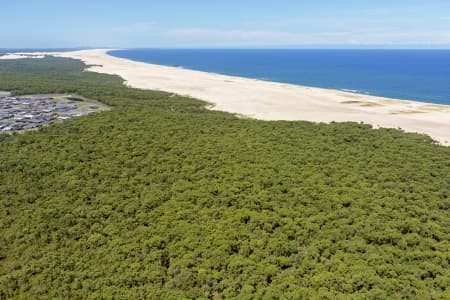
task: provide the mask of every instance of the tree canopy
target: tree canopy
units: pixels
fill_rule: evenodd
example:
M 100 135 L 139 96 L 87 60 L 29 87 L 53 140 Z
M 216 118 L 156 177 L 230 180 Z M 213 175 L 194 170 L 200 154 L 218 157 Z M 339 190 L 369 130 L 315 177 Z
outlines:
M 16 95 L 43 93 L 70 93 L 97 100 L 111 106 L 111 110 L 69 120 L 30 132 L 0 136 L 0 299 L 384 299 L 450 299 L 450 149 L 436 144 L 427 136 L 390 129 L 372 129 L 369 125 L 354 123 L 321 123 L 251 120 L 205 109 L 205 102 L 168 93 L 127 88 L 119 77 L 82 71 L 86 66 L 77 60 L 46 58 L 41 60 L 26 59 L 0 62 L 0 88 Z

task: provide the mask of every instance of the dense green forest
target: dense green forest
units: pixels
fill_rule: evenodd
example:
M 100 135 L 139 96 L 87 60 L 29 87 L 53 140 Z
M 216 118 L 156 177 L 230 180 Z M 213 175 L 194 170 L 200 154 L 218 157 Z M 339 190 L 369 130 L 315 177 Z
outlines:
M 31 132 L 0 136 L 0 299 L 450 299 L 450 149 L 436 144 L 428 136 L 406 133 L 392 129 L 371 129 L 368 125 L 353 123 L 270 122 L 245 119 L 205 109 L 203 102 L 166 93 L 126 88 L 119 77 L 86 72 L 80 61 L 47 57 L 41 60 L 26 59 L 0 62 L 0 90 L 8 90 L 17 95 L 36 93 L 73 93 L 111 105 L 111 110 L 65 121 Z

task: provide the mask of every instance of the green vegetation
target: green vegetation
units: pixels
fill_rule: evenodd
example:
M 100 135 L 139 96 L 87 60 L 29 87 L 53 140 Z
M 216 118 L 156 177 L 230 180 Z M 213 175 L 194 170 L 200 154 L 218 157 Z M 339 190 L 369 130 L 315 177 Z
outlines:
M 9 90 L 16 94 L 47 93 L 71 93 L 98 100 L 111 106 L 112 110 L 70 120 L 24 134 L 0 136 L 0 299 L 383 299 L 450 299 L 450 149 L 436 145 L 426 136 L 385 129 L 375 131 L 366 125 L 351 123 L 317 124 L 306 122 L 269 122 L 241 119 L 226 113 L 207 111 L 203 102 L 164 93 L 125 88 L 119 77 L 83 72 L 83 63 L 67 59 L 48 58 L 0 62 L 0 90 Z

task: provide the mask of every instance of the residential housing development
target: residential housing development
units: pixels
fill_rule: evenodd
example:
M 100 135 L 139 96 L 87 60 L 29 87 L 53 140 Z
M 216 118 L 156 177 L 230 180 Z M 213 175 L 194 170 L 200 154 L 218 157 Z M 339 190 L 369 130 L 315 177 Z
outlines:
M 14 97 L 4 96 L 0 96 L 0 132 L 17 131 L 32 129 L 41 126 L 51 124 L 58 120 L 65 120 L 74 117 L 86 115 L 90 114 L 99 110 L 104 110 L 105 106 L 90 103 L 81 99 L 69 96 L 53 95 L 31 95 L 27 96 L 20 96 Z

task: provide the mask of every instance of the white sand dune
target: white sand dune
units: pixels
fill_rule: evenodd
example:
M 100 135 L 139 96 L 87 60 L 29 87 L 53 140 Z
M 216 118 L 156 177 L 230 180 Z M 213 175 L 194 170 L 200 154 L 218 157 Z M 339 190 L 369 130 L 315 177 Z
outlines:
M 24 54 L 8 53 L 10 54 L 0 55 L 0 60 L 8 60 L 17 59 L 34 58 L 43 58 L 46 56 L 42 55 Z
M 129 86 L 143 89 L 160 90 L 201 99 L 211 103 L 211 109 L 219 110 L 264 120 L 303 120 L 317 122 L 346 121 L 363 122 L 377 127 L 392 128 L 400 128 L 408 132 L 415 132 L 427 134 L 443 145 L 450 145 L 450 106 L 422 102 L 391 99 L 329 89 L 316 88 L 237 77 L 138 62 L 107 55 L 108 49 L 96 49 L 68 52 L 46 53 L 32 53 L 36 55 L 50 55 L 81 60 L 90 66 L 87 70 L 94 72 L 119 75 L 123 78 Z

